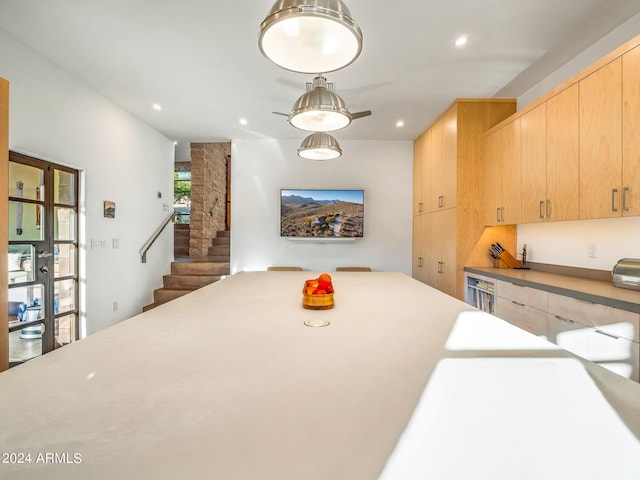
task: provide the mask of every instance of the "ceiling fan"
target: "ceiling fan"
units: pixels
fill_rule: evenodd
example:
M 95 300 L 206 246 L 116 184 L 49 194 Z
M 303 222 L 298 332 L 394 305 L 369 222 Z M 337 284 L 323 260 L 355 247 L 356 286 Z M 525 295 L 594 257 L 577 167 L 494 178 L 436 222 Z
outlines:
M 325 132 L 338 130 L 344 128 L 350 124 L 352 120 L 372 115 L 370 110 L 350 113 L 343 99 L 333 91 L 333 83 L 328 83 L 325 77 L 320 74 L 314 78 L 313 83 L 307 83 L 307 92 L 298 98 L 292 109 L 291 113 L 287 114 L 279 112 L 272 112 L 276 114 L 286 116 L 291 125 L 302 130 L 317 132 Z

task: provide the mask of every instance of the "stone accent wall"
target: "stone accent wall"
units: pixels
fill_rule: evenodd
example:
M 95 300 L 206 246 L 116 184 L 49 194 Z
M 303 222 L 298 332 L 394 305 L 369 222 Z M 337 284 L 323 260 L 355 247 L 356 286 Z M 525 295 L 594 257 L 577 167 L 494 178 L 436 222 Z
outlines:
M 231 143 L 191 143 L 191 169 L 192 185 L 191 216 L 189 256 L 203 256 L 207 254 L 211 241 L 219 230 L 225 230 L 226 206 L 227 160 L 231 153 Z M 210 213 L 217 199 L 218 203 L 212 216 Z

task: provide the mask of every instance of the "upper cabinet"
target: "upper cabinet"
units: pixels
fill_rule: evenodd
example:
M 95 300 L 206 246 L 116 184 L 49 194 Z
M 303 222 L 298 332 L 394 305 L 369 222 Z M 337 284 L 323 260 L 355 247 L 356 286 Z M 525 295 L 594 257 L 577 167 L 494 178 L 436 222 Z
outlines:
M 640 47 L 636 47 L 622 57 L 623 138 L 622 205 L 622 215 L 640 215 Z
M 483 197 L 485 225 L 493 225 L 604 218 L 640 215 L 640 36 L 638 36 L 532 104 L 509 117 L 486 133 L 485 188 Z M 516 212 L 519 204 L 522 210 L 519 216 Z
M 520 223 L 521 217 L 522 188 L 521 181 L 522 172 L 521 151 L 521 120 L 517 118 L 488 135 L 485 146 L 486 152 L 486 161 L 484 171 L 485 184 L 484 205 L 484 216 L 486 225 L 492 225 L 515 224 Z
M 569 87 L 547 100 L 546 104 L 546 188 L 547 194 L 544 208 L 538 211 L 544 211 L 545 221 L 556 221 L 577 220 L 579 216 L 579 109 L 579 99 L 578 84 Z
M 621 216 L 622 207 L 622 80 L 622 60 L 618 58 L 579 81 L 580 122 L 580 219 L 588 219 Z

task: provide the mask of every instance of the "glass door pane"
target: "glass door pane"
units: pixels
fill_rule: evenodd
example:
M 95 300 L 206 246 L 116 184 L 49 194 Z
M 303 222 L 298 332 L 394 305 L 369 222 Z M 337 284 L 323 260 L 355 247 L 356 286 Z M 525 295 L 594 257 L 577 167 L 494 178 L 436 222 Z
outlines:
M 77 339 L 79 315 L 78 300 L 78 228 L 77 224 L 78 206 L 78 176 L 77 171 L 10 151 L 9 156 L 9 219 L 9 302 L 10 364 L 14 365 L 67 344 Z

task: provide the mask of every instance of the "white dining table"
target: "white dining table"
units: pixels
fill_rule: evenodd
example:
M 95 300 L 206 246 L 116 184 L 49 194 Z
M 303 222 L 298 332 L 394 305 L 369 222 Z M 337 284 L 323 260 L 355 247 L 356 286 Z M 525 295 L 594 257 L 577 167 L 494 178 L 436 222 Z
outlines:
M 0 374 L 0 479 L 177 479 L 256 480 L 569 479 L 640 479 L 640 386 L 400 273 L 332 272 L 335 308 L 313 311 L 302 307 L 302 284 L 321 272 L 241 272 Z

